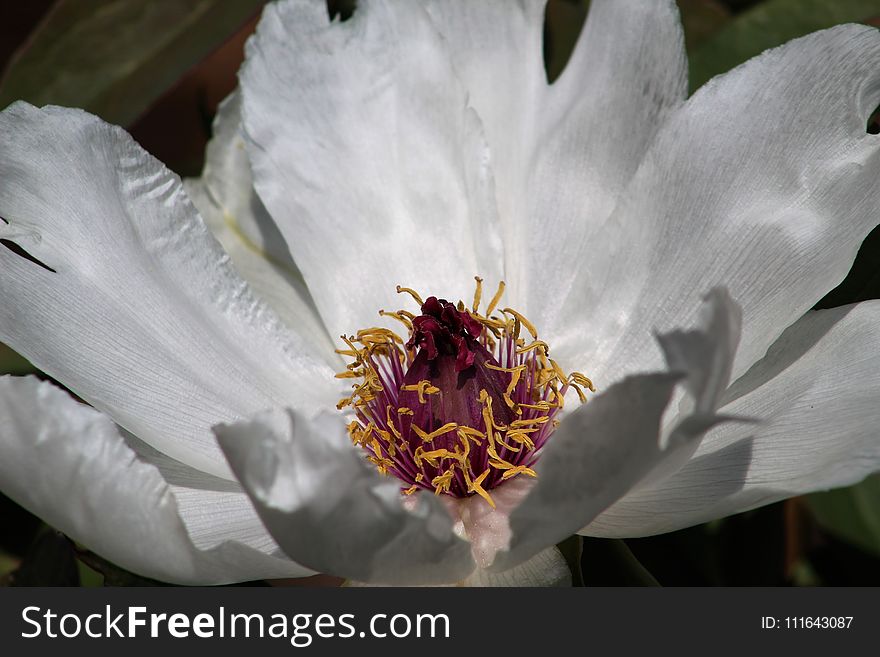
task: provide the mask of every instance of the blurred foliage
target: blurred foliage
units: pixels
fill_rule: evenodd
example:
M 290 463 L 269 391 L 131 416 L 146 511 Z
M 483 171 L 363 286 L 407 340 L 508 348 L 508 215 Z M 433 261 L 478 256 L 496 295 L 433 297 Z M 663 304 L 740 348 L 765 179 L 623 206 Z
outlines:
M 9 63 L 0 86 L 0 108 L 22 98 L 36 105 L 55 104 L 84 108 L 112 123 L 128 126 L 191 67 L 233 34 L 247 19 L 260 10 L 266 0 L 177 0 L 173 2 L 148 0 L 59 0 Z
M 659 582 L 635 556 L 624 540 L 606 539 L 583 538 L 581 569 L 584 586 L 660 586 Z
M 79 566 L 70 540 L 59 532 L 47 528 L 39 533 L 24 556 L 19 567 L 8 575 L 9 584 L 13 586 L 80 586 Z
M 545 13 L 545 22 L 543 46 L 546 73 L 549 81 L 555 81 L 560 75 L 574 48 L 584 23 L 588 10 L 589 2 L 585 0 L 558 0 L 548 2 Z
M 769 48 L 774 47 L 811 32 L 847 22 L 867 22 L 880 16 L 880 0 L 769 0 L 755 6 L 729 22 L 711 39 L 689 53 L 691 90 L 697 89 L 713 76 L 727 71 Z
M 880 475 L 873 475 L 861 483 L 851 487 L 813 494 L 807 497 L 808 504 L 818 521 L 828 530 L 840 538 L 868 552 L 880 557 Z
M 685 35 L 686 48 L 690 52 L 716 34 L 732 17 L 732 11 L 721 2 L 716 0 L 677 0 Z
M 0 343 L 0 375 L 5 374 L 23 375 L 35 371 L 32 365 L 25 359 L 4 344 Z

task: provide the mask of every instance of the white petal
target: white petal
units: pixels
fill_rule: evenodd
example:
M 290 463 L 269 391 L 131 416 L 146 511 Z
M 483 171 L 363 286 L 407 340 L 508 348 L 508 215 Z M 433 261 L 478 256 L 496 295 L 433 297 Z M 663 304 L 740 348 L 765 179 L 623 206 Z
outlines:
M 220 478 L 192 468 L 159 452 L 126 431 L 121 431 L 126 443 L 138 455 L 139 459 L 156 467 L 170 489 L 177 503 L 178 512 L 194 544 L 200 549 L 208 549 L 228 540 L 239 542 L 269 554 L 280 554 L 280 549 L 265 529 L 247 495 L 238 482 Z
M 625 493 L 659 461 L 663 455 L 659 445 L 662 415 L 680 378 L 678 374 L 659 373 L 633 376 L 613 385 L 567 418 L 557 429 L 535 469 L 538 477 L 525 499 L 510 515 L 510 543 L 495 555 L 489 570 L 499 572 L 518 564 L 547 547 L 574 533 Z
M 527 561 L 501 573 L 492 573 L 486 570 L 479 568 L 465 579 L 449 586 L 474 587 L 568 587 L 572 586 L 572 574 L 565 559 L 559 550 L 554 546 L 539 553 Z M 354 581 L 347 581 L 344 586 L 353 587 L 363 587 L 376 586 Z
M 50 271 L 0 246 L 0 339 L 134 434 L 177 459 L 220 476 L 231 476 L 209 428 L 215 423 L 244 416 L 279 403 L 314 409 L 333 404 L 336 389 L 329 366 L 307 354 L 303 340 L 283 327 L 275 315 L 251 294 L 189 202 L 178 178 L 137 146 L 125 132 L 81 111 L 16 103 L 0 114 L 0 217 L 0 238 L 12 240 L 54 271 Z
M 45 521 L 112 562 L 140 575 L 177 583 L 214 584 L 265 578 L 296 577 L 313 573 L 290 561 L 232 540 L 215 540 L 209 549 L 196 547 L 178 513 L 178 502 L 159 472 L 151 465 L 141 462 L 124 442 L 112 420 L 98 412 L 73 400 L 60 389 L 32 378 L 1 377 L 0 382 L 0 490 Z
M 554 546 L 542 551 L 523 563 L 499 573 L 493 573 L 479 568 L 461 584 L 464 586 L 477 587 L 568 587 L 572 585 L 572 574 L 567 563 L 559 550 Z
M 733 360 L 736 340 L 731 338 L 737 326 L 737 309 L 723 290 L 715 290 L 706 298 L 702 327 L 686 332 L 682 331 L 658 337 L 666 352 L 671 372 L 634 375 L 616 383 L 564 419 L 548 443 L 535 469 L 538 476 L 520 504 L 515 505 L 509 516 L 510 540 L 506 549 L 499 551 L 490 567 L 493 572 L 503 570 L 578 531 L 647 476 L 683 453 L 690 454 L 705 431 L 723 419 L 716 415 L 712 398 L 718 386 L 727 387 L 726 375 Z M 695 400 L 692 413 L 677 417 L 668 429 L 664 430 L 664 415 L 676 385 L 681 380 Z
M 736 378 L 757 360 L 781 333 L 845 276 L 863 239 L 878 221 L 876 200 L 880 191 L 880 137 L 866 133 L 866 119 L 880 101 L 880 34 L 873 28 L 848 25 L 813 34 L 768 52 L 702 87 L 661 129 L 654 144 L 601 235 L 584 247 L 583 286 L 564 302 L 571 324 L 565 342 L 554 345 L 557 355 L 580 344 L 579 364 L 599 380 L 649 367 L 660 361 L 652 346 L 642 339 L 641 327 L 650 326 L 663 330 L 691 315 L 694 300 L 707 286 L 725 285 L 743 309 L 743 337 L 733 371 Z M 583 335 L 582 308 L 591 309 L 587 336 Z
M 294 327 L 333 368 L 340 362 L 329 336 L 318 315 L 313 301 L 281 235 L 253 188 L 252 176 L 240 124 L 240 93 L 236 90 L 220 104 L 213 126 L 213 136 L 206 149 L 206 162 L 201 179 L 184 181 L 190 197 L 208 226 L 229 255 L 240 274 L 289 326 Z
M 318 571 L 363 582 L 389 584 L 431 584 L 461 581 L 474 570 L 469 544 L 454 535 L 452 519 L 436 496 L 421 493 L 409 498 L 405 509 L 398 479 L 381 476 L 347 437 L 344 424 L 338 414 L 321 414 L 313 422 L 291 411 L 277 411 L 260 414 L 250 421 L 218 426 L 215 431 L 235 473 L 249 494 L 268 529 L 288 556 Z
M 670 531 L 812 491 L 852 484 L 880 469 L 880 348 L 880 302 L 872 301 L 858 305 L 810 313 L 785 332 L 765 357 L 731 387 L 722 412 L 761 418 L 760 425 L 721 425 L 708 433 L 692 461 L 669 479 L 624 497 L 595 520 L 583 533 L 599 536 L 640 536 Z
M 379 309 L 400 309 L 402 300 L 394 293 L 397 283 L 454 300 L 471 298 L 476 274 L 497 281 L 502 275 L 501 250 L 488 155 L 478 117 L 467 104 L 467 95 L 454 75 L 445 43 L 417 2 L 361 2 L 349 21 L 330 23 L 323 3 L 295 0 L 267 6 L 255 37 L 250 40 L 241 79 L 244 124 L 256 190 L 282 232 L 332 336 L 377 324 Z
M 439 28 L 450 41 L 456 64 L 485 127 L 493 158 L 503 230 L 510 298 L 509 302 L 540 321 L 543 334 L 555 336 L 559 296 L 574 283 L 575 261 L 587 257 L 582 246 L 602 225 L 667 114 L 685 99 L 687 90 L 683 37 L 674 1 L 593 0 L 577 46 L 562 76 L 552 85 L 547 84 L 542 57 L 544 1 L 491 0 L 449 2 L 437 0 L 427 5 Z

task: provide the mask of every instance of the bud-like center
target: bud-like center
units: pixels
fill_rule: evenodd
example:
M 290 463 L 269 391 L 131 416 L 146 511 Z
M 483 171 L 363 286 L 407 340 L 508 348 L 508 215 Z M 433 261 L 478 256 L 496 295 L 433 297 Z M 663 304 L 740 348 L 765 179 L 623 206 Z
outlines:
M 481 283 L 479 277 L 472 310 L 432 296 L 425 300 L 409 288 L 397 288 L 412 295 L 421 308 L 419 316 L 405 311 L 379 313 L 401 321 L 410 332 L 407 342 L 386 328 L 368 328 L 343 339 L 349 347 L 339 352 L 355 360 L 339 377 L 358 379 L 352 395 L 339 403 L 340 408 L 352 407 L 355 416 L 348 428 L 353 442 L 365 449 L 367 456 L 382 473 L 397 476 L 403 483 L 403 492 L 410 494 L 421 488 L 460 498 L 478 494 L 494 506 L 489 490 L 517 475 L 536 476 L 532 467 L 558 422 L 556 416 L 563 407 L 565 393 L 574 388 L 583 402 L 585 398 L 583 388 L 593 390 L 592 382 L 580 373 L 565 374 L 549 356 L 547 344 L 539 340 L 534 326 L 519 313 L 507 307 L 493 315 L 504 289 L 503 282 L 484 313 L 480 315 Z M 524 327 L 532 339 L 520 337 Z

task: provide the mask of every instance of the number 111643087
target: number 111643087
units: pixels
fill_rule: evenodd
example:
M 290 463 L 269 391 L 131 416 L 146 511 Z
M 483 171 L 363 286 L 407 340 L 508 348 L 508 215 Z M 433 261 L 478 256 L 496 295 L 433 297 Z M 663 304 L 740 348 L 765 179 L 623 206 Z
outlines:
M 763 616 L 761 619 L 761 629 L 850 629 L 854 616 L 793 616 L 783 617 Z

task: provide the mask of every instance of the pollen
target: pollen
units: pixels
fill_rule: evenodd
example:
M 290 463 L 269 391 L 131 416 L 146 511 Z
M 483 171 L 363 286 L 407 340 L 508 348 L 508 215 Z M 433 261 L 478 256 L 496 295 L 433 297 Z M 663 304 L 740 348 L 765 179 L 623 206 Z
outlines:
M 419 314 L 407 310 L 379 311 L 379 315 L 395 320 L 406 330 L 406 338 L 385 327 L 368 327 L 342 339 L 346 346 L 336 352 L 353 361 L 336 377 L 353 380 L 352 393 L 337 404 L 350 418 L 347 429 L 351 438 L 380 473 L 400 479 L 402 494 L 410 495 L 420 490 L 460 498 L 478 496 L 494 508 L 493 489 L 517 476 L 537 477 L 534 467 L 558 423 L 566 394 L 572 390 L 582 403 L 587 401 L 586 391 L 596 392 L 592 381 L 580 372 L 567 373 L 551 358 L 549 345 L 538 337 L 537 327 L 518 310 L 499 306 L 506 287 L 502 281 L 482 313 L 483 280 L 476 276 L 476 289 L 469 309 L 462 300 L 455 304 L 433 296 L 425 298 L 414 289 L 398 285 L 397 292 L 406 295 L 418 305 Z

